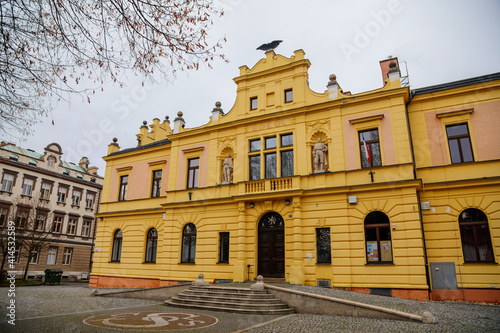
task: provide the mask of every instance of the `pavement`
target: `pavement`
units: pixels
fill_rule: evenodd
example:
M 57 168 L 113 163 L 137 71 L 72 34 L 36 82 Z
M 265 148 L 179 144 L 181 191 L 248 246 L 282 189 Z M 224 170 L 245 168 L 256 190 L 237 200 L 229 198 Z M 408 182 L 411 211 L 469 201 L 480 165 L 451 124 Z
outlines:
M 261 315 L 245 315 L 213 311 L 193 310 L 166 306 L 156 301 L 105 297 L 92 297 L 93 288 L 88 288 L 88 284 L 63 282 L 62 285 L 25 287 L 16 287 L 14 296 L 8 288 L 0 288 L 0 332 L 144 332 L 148 331 L 161 332 L 200 332 L 235 333 L 246 332 L 253 333 L 266 332 L 307 333 L 350 332 L 500 332 L 500 306 L 474 303 L 425 301 L 415 301 L 383 296 L 369 295 L 346 291 L 304 286 L 278 285 L 289 288 L 317 294 L 363 302 L 420 315 L 425 311 L 430 311 L 439 321 L 435 324 L 424 324 L 413 322 L 382 319 L 346 317 L 295 313 L 287 316 Z M 100 288 L 99 292 L 115 290 Z M 11 313 L 16 315 L 12 326 L 12 317 Z

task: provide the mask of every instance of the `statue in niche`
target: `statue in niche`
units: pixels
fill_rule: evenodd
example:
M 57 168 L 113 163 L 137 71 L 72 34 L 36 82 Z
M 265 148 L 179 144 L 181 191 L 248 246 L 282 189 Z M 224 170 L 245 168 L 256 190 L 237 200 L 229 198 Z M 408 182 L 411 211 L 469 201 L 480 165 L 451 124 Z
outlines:
M 328 168 L 326 157 L 326 154 L 328 149 L 327 145 L 321 142 L 321 137 L 318 137 L 318 142 L 314 145 L 312 155 L 313 153 L 314 163 L 313 161 L 314 169 L 314 173 L 317 173 L 326 172 Z
M 223 166 L 222 183 L 225 184 L 231 183 L 233 178 L 233 161 L 229 154 L 228 152 L 223 162 Z

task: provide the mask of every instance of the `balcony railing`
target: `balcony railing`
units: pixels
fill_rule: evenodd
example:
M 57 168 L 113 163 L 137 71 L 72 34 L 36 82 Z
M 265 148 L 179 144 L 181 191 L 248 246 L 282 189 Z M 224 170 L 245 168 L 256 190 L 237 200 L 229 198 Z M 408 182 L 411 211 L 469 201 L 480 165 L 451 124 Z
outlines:
M 293 187 L 293 183 L 292 178 L 281 178 L 277 179 L 269 179 L 254 181 L 249 182 L 245 183 L 245 194 L 259 193 L 264 192 L 271 192 L 276 191 L 291 190 Z

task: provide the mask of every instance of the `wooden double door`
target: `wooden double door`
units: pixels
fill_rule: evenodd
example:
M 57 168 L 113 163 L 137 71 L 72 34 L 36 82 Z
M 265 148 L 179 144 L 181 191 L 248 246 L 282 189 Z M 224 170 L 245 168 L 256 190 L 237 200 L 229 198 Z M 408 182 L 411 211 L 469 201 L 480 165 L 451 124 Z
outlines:
M 258 239 L 258 274 L 264 277 L 283 278 L 285 277 L 285 253 L 284 230 L 284 222 L 282 217 L 277 213 L 271 212 L 264 215 L 259 222 Z

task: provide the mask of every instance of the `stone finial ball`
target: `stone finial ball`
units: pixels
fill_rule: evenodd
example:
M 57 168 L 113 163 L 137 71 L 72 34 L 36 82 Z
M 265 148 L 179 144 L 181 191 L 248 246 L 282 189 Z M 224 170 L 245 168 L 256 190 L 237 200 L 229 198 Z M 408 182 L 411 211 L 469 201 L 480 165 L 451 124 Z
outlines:
M 329 77 L 330 82 L 331 81 L 335 81 L 337 77 L 336 76 L 335 74 L 331 74 Z
M 169 115 L 165 116 L 165 120 L 169 120 L 169 116 L 167 116 Z
M 397 64 L 396 66 L 396 62 L 392 61 L 389 63 L 389 68 L 393 69 L 396 68 Z
M 183 116 L 183 112 L 179 111 L 177 114 L 178 117 L 182 117 Z
M 143 125 L 147 125 L 147 121 L 143 121 Z
M 219 108 L 221 107 L 221 102 L 219 101 L 218 100 L 215 104 L 216 107 Z
M 204 278 L 204 274 L 199 274 L 198 277 L 199 279 L 203 279 Z
M 115 143 L 119 140 L 115 137 L 113 139 L 114 144 Z

